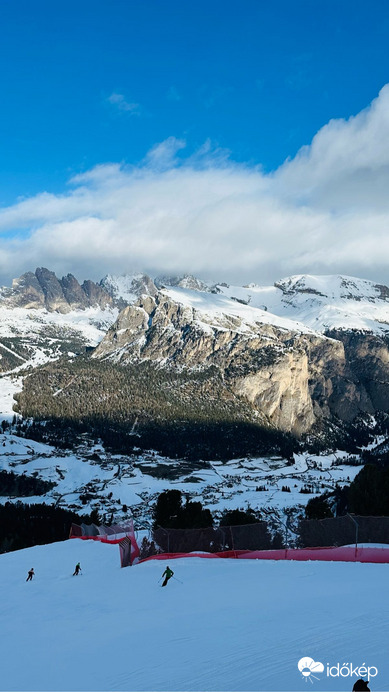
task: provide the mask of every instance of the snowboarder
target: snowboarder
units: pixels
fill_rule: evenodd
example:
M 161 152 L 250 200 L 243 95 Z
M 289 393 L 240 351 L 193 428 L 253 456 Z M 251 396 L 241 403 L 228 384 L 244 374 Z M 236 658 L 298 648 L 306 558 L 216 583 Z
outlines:
M 28 576 L 26 580 L 27 581 L 28 581 L 32 580 L 33 576 L 35 576 L 34 568 L 31 568 L 28 572 Z
M 73 576 L 77 576 L 81 570 L 81 567 L 79 561 L 76 565 L 75 570 L 73 574 Z
M 162 576 L 162 578 L 165 577 L 165 578 L 162 584 L 163 587 L 166 586 L 169 580 L 174 574 L 174 572 L 167 566 Z

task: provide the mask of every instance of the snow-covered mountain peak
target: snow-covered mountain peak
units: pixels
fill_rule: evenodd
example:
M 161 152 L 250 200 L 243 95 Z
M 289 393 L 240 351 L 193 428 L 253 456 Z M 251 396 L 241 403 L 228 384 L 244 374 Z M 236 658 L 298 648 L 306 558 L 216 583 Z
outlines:
M 340 275 L 327 275 L 319 276 L 306 274 L 288 277 L 276 282 L 275 286 L 283 291 L 283 293 L 288 295 L 303 294 L 309 294 L 319 296 L 333 300 L 339 299 L 356 300 L 368 300 L 372 301 L 381 300 L 389 301 L 389 290 L 384 286 L 378 285 L 368 280 L 352 277 Z
M 233 319 L 234 329 L 240 333 L 250 332 L 261 325 L 271 325 L 285 331 L 304 333 L 313 333 L 312 329 L 296 318 L 292 320 L 285 316 L 281 316 L 276 313 L 269 312 L 266 308 L 254 305 L 248 305 L 245 301 L 233 296 L 229 297 L 220 293 L 216 293 L 195 291 L 176 286 L 162 291 L 174 302 L 193 309 L 198 323 L 202 325 L 205 331 L 209 331 L 209 327 L 226 328 Z
M 193 291 L 212 292 L 215 290 L 215 286 L 203 281 L 192 275 L 185 274 L 180 276 L 160 276 L 155 279 L 155 283 L 158 288 L 171 287 L 176 287 L 186 289 Z
M 218 285 L 219 291 L 225 296 L 272 313 L 280 317 L 285 317 L 302 323 L 307 327 L 322 332 L 333 330 L 354 330 L 379 334 L 389 333 L 389 289 L 385 286 L 366 280 L 353 277 L 338 275 L 319 276 L 311 275 L 297 275 L 288 277 L 276 282 L 273 286 L 261 286 L 250 284 L 243 287 Z
M 113 299 L 116 302 L 122 302 L 127 305 L 134 302 L 142 295 L 155 295 L 157 289 L 152 279 L 147 274 L 139 273 L 134 274 L 114 275 L 108 274 L 101 280 L 100 285 Z

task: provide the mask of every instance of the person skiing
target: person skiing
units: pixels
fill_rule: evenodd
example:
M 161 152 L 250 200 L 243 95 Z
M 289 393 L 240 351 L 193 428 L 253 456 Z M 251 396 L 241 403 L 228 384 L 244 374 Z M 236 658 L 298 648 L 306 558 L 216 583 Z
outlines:
M 81 570 L 81 567 L 79 561 L 76 565 L 75 570 L 73 574 L 73 576 L 77 576 Z
M 174 572 L 167 566 L 162 576 L 162 578 L 165 577 L 165 578 L 162 584 L 163 587 L 166 586 L 169 580 L 174 574 Z
M 33 576 L 35 576 L 34 568 L 31 568 L 28 572 L 28 576 L 26 580 L 27 581 L 28 581 L 32 580 Z

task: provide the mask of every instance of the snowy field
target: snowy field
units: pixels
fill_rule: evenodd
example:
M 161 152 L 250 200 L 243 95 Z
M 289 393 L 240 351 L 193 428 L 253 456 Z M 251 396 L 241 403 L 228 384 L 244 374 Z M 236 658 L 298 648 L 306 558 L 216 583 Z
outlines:
M 0 436 L 0 469 L 30 476 L 35 475 L 44 480 L 54 482 L 56 486 L 44 495 L 29 497 L 14 497 L 0 496 L 0 503 L 20 500 L 28 503 L 43 502 L 73 509 L 82 513 L 89 513 L 94 507 L 109 515 L 112 511 L 117 521 L 128 515 L 126 507 L 130 507 L 138 528 L 145 528 L 150 525 L 150 502 L 154 502 L 161 492 L 174 488 L 200 502 L 214 513 L 220 513 L 226 509 L 266 508 L 268 514 L 296 507 L 302 509 L 311 498 L 340 485 L 349 484 L 362 467 L 347 465 L 347 454 L 341 451 L 323 456 L 317 456 L 304 453 L 294 455 L 294 463 L 288 465 L 287 460 L 275 457 L 231 460 L 224 463 L 216 461 L 208 463 L 205 468 L 192 468 L 185 461 L 167 459 L 153 452 L 131 457 L 111 454 L 105 451 L 103 445 L 85 442 L 83 447 L 74 452 L 58 450 L 49 445 L 18 437 L 8 431 Z M 81 498 L 86 492 L 90 498 L 86 503 Z M 302 492 L 307 485 L 311 488 L 309 493 Z M 290 489 L 286 492 L 282 490 L 284 486 Z
M 157 691 L 244 691 L 351 690 L 356 677 L 330 677 L 326 676 L 327 664 L 377 667 L 378 673 L 370 682 L 371 691 L 389 690 L 389 608 L 386 596 L 389 577 L 389 565 L 309 562 L 305 563 L 188 558 L 172 561 L 170 565 L 181 582 L 172 579 L 166 588 L 160 589 L 158 582 L 166 563 L 153 561 L 121 570 L 118 547 L 75 540 L 0 555 L 0 581 L 2 588 L 0 611 L 1 690 L 35 691 L 150 690 Z M 296 665 L 301 657 L 309 657 L 324 664 L 324 672 L 316 676 L 320 679 L 303 678 Z M 71 577 L 77 560 L 81 562 L 83 576 Z M 37 575 L 31 583 L 25 583 L 27 572 L 33 566 Z

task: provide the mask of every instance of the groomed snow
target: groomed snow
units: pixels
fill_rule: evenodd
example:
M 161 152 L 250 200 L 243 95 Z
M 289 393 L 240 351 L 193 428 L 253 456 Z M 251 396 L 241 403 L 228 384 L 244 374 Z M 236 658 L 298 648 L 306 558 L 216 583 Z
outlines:
M 298 659 L 308 656 L 327 665 L 348 663 L 377 667 L 378 673 L 369 686 L 375 691 L 389 689 L 389 665 L 387 651 L 389 636 L 388 608 L 385 604 L 389 574 L 389 565 L 337 563 L 227 560 L 192 558 L 171 561 L 170 565 L 181 582 L 172 579 L 166 588 L 160 588 L 158 582 L 166 564 L 161 561 L 152 561 L 130 568 L 120 569 L 118 547 L 75 539 L 0 555 L 0 580 L 3 596 L 0 604 L 1 690 L 36 691 L 148 690 L 161 691 L 297 691 L 311 689 L 310 685 L 297 669 Z M 318 691 L 351 690 L 356 678 L 330 678 L 323 673 L 311 687 Z M 32 582 L 25 583 L 27 572 L 33 566 L 37 575 Z M 74 566 L 80 560 L 83 576 L 72 577 Z

